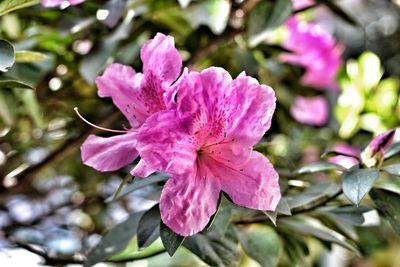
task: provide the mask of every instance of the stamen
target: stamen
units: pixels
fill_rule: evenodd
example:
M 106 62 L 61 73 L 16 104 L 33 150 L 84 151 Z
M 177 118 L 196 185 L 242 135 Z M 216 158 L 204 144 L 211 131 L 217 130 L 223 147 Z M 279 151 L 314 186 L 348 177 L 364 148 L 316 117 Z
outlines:
M 106 131 L 118 133 L 126 133 L 130 131 L 128 130 L 116 130 L 103 127 L 96 125 L 90 122 L 83 117 L 79 112 L 77 107 L 75 107 L 74 110 L 80 119 L 82 120 L 89 125 L 95 128 Z

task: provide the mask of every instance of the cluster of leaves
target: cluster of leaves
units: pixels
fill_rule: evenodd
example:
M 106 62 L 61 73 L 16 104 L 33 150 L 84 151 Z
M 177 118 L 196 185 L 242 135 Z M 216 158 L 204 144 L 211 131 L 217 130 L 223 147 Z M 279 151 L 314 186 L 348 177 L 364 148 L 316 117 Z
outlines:
M 101 1 L 89 1 L 81 6 L 60 10 L 40 8 L 37 0 L 7 0 L 0 3 L 1 35 L 0 48 L 0 137 L 0 152 L 7 158 L 0 173 L 5 178 L 1 187 L 2 208 L 8 209 L 7 203 L 20 193 L 41 199 L 48 196 L 36 186 L 40 181 L 53 179 L 60 174 L 67 174 L 73 177 L 75 191 L 67 202 L 56 207 L 55 211 L 43 215 L 52 218 L 59 212 L 58 208 L 70 206 L 74 216 L 79 214 L 79 223 L 65 223 L 62 219 L 62 226 L 85 237 L 99 233 L 104 235 L 96 244 L 84 245 L 71 253 L 57 251 L 62 257 L 54 257 L 42 252 L 49 250 L 48 244 L 18 235 L 21 226 L 40 229 L 44 226 L 36 220 L 26 223 L 15 221 L 3 229 L 11 242 L 37 253 L 49 263 L 81 263 L 80 253 L 86 255 L 85 266 L 91 266 L 101 261 L 120 262 L 146 259 L 150 266 L 196 266 L 206 263 L 212 266 L 247 266 L 251 263 L 266 266 L 312 265 L 315 259 L 316 246 L 329 249 L 335 244 L 359 255 L 358 229 L 379 223 L 378 212 L 386 217 L 396 232 L 400 234 L 400 185 L 399 144 L 394 144 L 385 154 L 385 160 L 381 166 L 370 168 L 358 166 L 348 170 L 339 165 L 325 162 L 309 163 L 306 159 L 306 148 L 318 146 L 316 157 L 337 138 L 335 129 L 300 126 L 291 119 L 288 112 L 294 93 L 308 89 L 298 84 L 302 69 L 279 63 L 277 59 L 283 48 L 264 42 L 293 13 L 291 0 L 245 1 L 211 0 L 199 1 L 143 1 L 108 0 L 105 4 Z M 275 89 L 278 101 L 276 117 L 269 137 L 273 142 L 262 141 L 255 149 L 267 154 L 279 170 L 283 197 L 275 212 L 262 212 L 242 209 L 232 204 L 226 196 L 222 194 L 218 211 L 204 231 L 192 237 L 184 238 L 175 234 L 161 222 L 157 202 L 162 184 L 169 178 L 159 173 L 144 180 L 136 179 L 132 182 L 122 178 L 128 171 L 122 170 L 113 174 L 99 174 L 82 165 L 79 159 L 77 149 L 84 138 L 93 130 L 85 127 L 73 117 L 73 107 L 78 105 L 89 118 L 105 124 L 122 125 L 109 102 L 98 100 L 95 96 L 94 80 L 108 64 L 114 61 L 140 68 L 138 58 L 140 46 L 158 30 L 173 35 L 187 65 L 202 68 L 212 65 L 223 66 L 234 76 L 244 70 Z M 362 96 L 362 107 L 353 112 L 339 100 L 335 111 L 340 124 L 339 137 L 357 137 L 359 129 L 374 130 L 357 123 L 349 130 L 346 121 L 353 116 L 363 117 L 373 113 L 380 117 L 385 125 L 381 129 L 398 125 L 398 119 L 390 116 L 398 101 L 381 106 L 379 100 L 398 95 L 398 81 L 393 78 L 382 80 L 380 63 L 372 54 L 366 53 L 357 62 L 349 62 L 340 83 L 343 89 L 341 98 L 348 99 L 347 92 L 351 90 Z M 319 0 L 316 5 L 324 5 L 338 17 L 350 23 L 355 23 L 352 18 L 331 0 Z M 154 202 L 147 208 L 138 203 L 129 208 L 130 196 L 140 193 Z M 125 220 L 110 220 L 106 210 L 115 208 L 118 204 L 127 214 Z M 26 160 L 33 147 L 43 147 L 47 153 L 38 162 Z M 362 132 L 356 144 L 360 146 L 368 142 Z M 115 178 L 121 187 L 110 187 L 106 182 Z M 100 10 L 109 12 L 105 19 L 96 16 Z M 37 251 L 32 245 L 39 245 L 44 249 Z M 364 70 L 371 70 L 371 62 L 374 76 Z

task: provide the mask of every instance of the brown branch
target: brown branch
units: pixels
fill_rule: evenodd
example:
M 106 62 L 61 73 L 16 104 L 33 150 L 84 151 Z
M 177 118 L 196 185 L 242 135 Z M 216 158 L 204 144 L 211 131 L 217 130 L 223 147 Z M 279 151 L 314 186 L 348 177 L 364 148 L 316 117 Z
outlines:
M 289 215 L 278 215 L 278 218 L 283 218 L 288 217 L 313 211 L 314 210 L 325 205 L 327 203 L 335 199 L 343 193 L 343 192 L 344 191 L 340 190 L 339 191 L 325 199 L 312 205 L 296 210 L 295 210 L 291 212 L 293 214 Z M 265 221 L 269 219 L 268 218 L 267 216 L 261 215 L 263 216 L 255 216 L 251 218 L 247 219 L 241 219 L 233 223 L 238 224 L 250 224 L 254 223 L 267 222 Z
M 53 257 L 49 255 L 43 250 L 29 244 L 17 241 L 12 241 L 16 246 L 24 249 L 41 257 L 45 260 L 45 264 L 47 265 L 68 264 L 82 264 L 86 261 L 77 257 L 72 256 L 67 258 Z M 110 259 L 109 260 L 105 260 L 102 262 L 113 263 L 124 263 L 131 262 L 148 258 L 162 254 L 166 252 L 166 251 L 167 250 L 164 249 L 157 251 L 149 255 L 145 255 L 139 256 L 132 258 L 118 259 L 114 260 Z

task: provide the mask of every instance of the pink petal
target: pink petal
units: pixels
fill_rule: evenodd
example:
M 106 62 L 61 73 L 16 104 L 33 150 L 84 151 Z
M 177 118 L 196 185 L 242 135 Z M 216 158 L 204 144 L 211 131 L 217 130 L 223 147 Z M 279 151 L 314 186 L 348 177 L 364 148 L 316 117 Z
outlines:
M 189 73 L 177 86 L 177 109 L 180 117 L 189 135 L 193 136 L 197 141 L 199 146 L 203 145 L 205 142 L 212 143 L 219 142 L 225 138 L 229 124 L 230 118 L 236 108 L 233 102 L 236 101 L 235 93 L 229 85 L 233 81 L 228 72 L 221 68 L 211 67 L 199 73 L 194 71 Z
M 181 235 L 186 236 L 194 235 L 204 229 L 211 217 L 216 212 L 220 189 L 218 182 L 213 176 L 206 173 L 203 174 L 201 170 L 194 170 L 190 173 L 174 176 L 167 181 L 162 191 L 160 202 L 161 217 L 164 223 L 170 227 L 175 232 Z
M 160 171 L 175 174 L 181 174 L 193 169 L 196 158 L 196 149 L 190 142 L 186 129 L 182 126 L 176 113 L 177 112 L 172 110 L 155 113 L 142 126 L 139 133 L 137 148 L 141 156 L 151 167 Z
M 148 164 L 142 159 L 139 162 L 131 172 L 130 172 L 132 176 L 141 177 L 146 177 L 153 173 L 157 171 L 158 170 L 152 167 L 152 166 Z
M 302 21 L 295 16 L 292 17 L 286 21 L 285 25 L 288 30 L 288 36 L 283 43 L 283 47 L 293 52 L 290 54 L 285 53 L 279 58 L 283 61 L 293 64 L 303 66 L 306 71 L 300 82 L 304 85 L 313 87 L 317 89 L 329 89 L 335 91 L 339 90 L 336 80 L 336 76 L 342 62 L 341 57 L 343 51 L 343 47 L 337 43 L 334 37 L 329 33 L 321 28 L 321 26 L 315 23 Z
M 369 146 L 371 150 L 371 154 L 374 154 L 380 151 L 384 152 L 391 144 L 393 142 L 396 131 L 396 129 L 393 129 L 382 133 L 374 138 L 372 140 L 369 145 Z
M 358 164 L 359 164 L 359 160 L 355 158 L 341 155 L 339 156 L 332 157 L 327 160 L 329 162 L 338 164 L 348 169 Z M 338 143 L 330 149 L 329 150 L 354 156 L 359 157 L 360 153 L 360 150 L 356 147 L 349 146 L 348 144 L 344 143 Z
M 228 194 L 234 203 L 240 206 L 261 210 L 275 210 L 281 196 L 277 173 L 267 158 L 258 152 L 253 152 L 251 158 L 247 164 L 239 169 L 235 169 L 225 165 L 209 160 L 205 163 L 211 171 L 220 182 L 222 190 Z
M 54 7 L 59 6 L 64 2 L 66 1 L 64 0 L 42 0 L 41 3 L 43 7 Z
M 139 98 L 139 93 L 141 88 L 141 84 L 143 76 L 141 73 L 136 73 L 131 67 L 119 64 L 112 64 L 107 67 L 102 76 L 97 77 L 96 82 L 98 89 L 98 95 L 101 97 L 111 97 L 115 105 L 116 105 L 129 121 L 132 127 L 138 127 L 146 120 L 149 115 L 145 111 L 143 100 Z
M 125 134 L 106 138 L 90 135 L 82 145 L 81 148 L 81 156 L 83 163 L 100 171 L 113 171 L 129 164 L 138 156 L 138 152 L 136 150 L 136 132 L 129 132 Z
M 329 117 L 329 106 L 327 100 L 322 96 L 313 97 L 307 98 L 308 97 L 297 96 L 293 105 L 290 110 L 291 114 L 295 120 L 301 123 L 318 126 L 324 125 L 327 121 Z
M 272 88 L 265 85 L 260 85 L 257 80 L 251 77 L 243 75 L 241 75 L 232 82 L 230 86 L 235 93 L 236 91 L 236 101 L 231 101 L 230 104 L 234 106 L 230 109 L 235 111 L 231 116 L 232 120 L 232 124 L 228 132 L 228 136 L 238 140 L 244 144 L 252 145 L 256 144 L 270 127 L 273 114 L 275 110 L 276 102 L 275 94 Z
M 302 9 L 303 9 L 312 5 L 316 3 L 315 2 L 314 0 L 292 0 L 293 7 L 291 8 L 295 11 Z
M 167 83 L 163 86 L 168 86 L 172 84 L 179 76 L 181 72 L 182 64 L 182 60 L 178 51 L 175 47 L 174 41 L 173 37 L 165 35 L 161 33 L 157 33 L 157 34 L 154 38 L 147 41 L 142 48 L 141 53 L 141 57 L 143 64 L 143 73 L 147 76 L 153 76 L 160 79 L 161 83 Z

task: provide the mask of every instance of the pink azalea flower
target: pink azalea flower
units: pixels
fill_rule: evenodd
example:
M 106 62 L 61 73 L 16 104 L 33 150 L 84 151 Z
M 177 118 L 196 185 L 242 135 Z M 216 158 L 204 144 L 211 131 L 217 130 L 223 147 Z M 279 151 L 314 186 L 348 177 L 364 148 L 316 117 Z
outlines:
M 144 122 L 153 114 L 166 109 L 173 102 L 169 101 L 171 94 L 170 90 L 174 90 L 169 86 L 180 76 L 182 61 L 178 51 L 174 46 L 174 41 L 172 37 L 158 33 L 155 38 L 146 42 L 141 51 L 141 58 L 143 62 L 143 73 L 137 73 L 131 67 L 119 64 L 112 64 L 106 68 L 102 76 L 96 79 L 97 88 L 99 97 L 111 97 L 113 102 L 130 122 L 131 128 L 124 131 L 115 131 L 124 134 L 106 138 L 90 135 L 81 146 L 81 156 L 84 163 L 100 171 L 111 171 L 116 170 L 132 162 L 139 155 L 136 149 L 137 135 L 138 131 Z M 136 167 L 136 175 L 145 176 L 155 171 L 141 161 Z
M 86 0 L 41 0 L 41 3 L 43 7 L 56 7 L 61 5 L 65 3 L 69 5 L 76 5 L 81 3 L 85 1 Z
M 292 5 L 293 5 L 292 9 L 295 11 L 302 9 L 303 9 L 312 5 L 316 3 L 315 2 L 314 0 L 292 0 Z
M 285 25 L 289 32 L 288 38 L 286 38 L 283 44 L 283 47 L 293 52 L 291 53 L 286 53 L 281 56 L 282 61 L 302 66 L 306 69 L 305 73 L 301 79 L 301 83 L 306 86 L 310 86 L 319 89 L 330 89 L 336 91 L 338 90 L 338 86 L 335 80 L 339 68 L 341 63 L 342 46 L 336 44 L 335 38 L 327 32 L 322 29 L 318 24 L 301 21 L 293 15 L 285 24 Z
M 368 167 L 372 167 L 381 164 L 383 160 L 385 150 L 390 146 L 393 141 L 396 131 L 397 130 L 393 129 L 379 135 L 372 139 L 372 140 L 366 148 L 362 151 L 361 155 L 362 163 Z
M 295 101 L 290 110 L 292 117 L 298 122 L 310 125 L 320 126 L 324 125 L 327 121 L 329 117 L 329 106 L 327 101 L 323 96 L 311 97 L 296 96 Z
M 271 88 L 260 84 L 255 79 L 242 74 L 234 80 L 224 69 L 212 67 L 201 72 L 192 72 L 185 76 L 177 86 L 176 108 L 156 113 L 144 123 L 139 133 L 137 148 L 143 160 L 157 169 L 172 175 L 163 188 L 160 201 L 161 219 L 175 232 L 184 236 L 190 236 L 202 230 L 207 224 L 211 216 L 216 212 L 220 191 L 225 191 L 238 206 L 261 210 L 275 210 L 281 196 L 277 173 L 266 157 L 252 150 L 252 146 L 258 142 L 269 128 L 275 107 L 275 94 Z
M 329 158 L 328 161 L 329 162 L 338 164 L 348 169 L 360 163 L 360 162 L 357 158 L 359 157 L 360 151 L 358 148 L 349 145 L 345 143 L 342 142 L 337 144 L 330 149 L 331 151 L 335 151 L 339 153 L 345 154 L 345 155 L 341 155 Z M 351 155 L 349 156 L 345 156 L 347 155 Z

